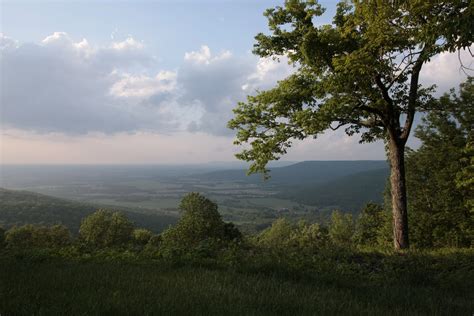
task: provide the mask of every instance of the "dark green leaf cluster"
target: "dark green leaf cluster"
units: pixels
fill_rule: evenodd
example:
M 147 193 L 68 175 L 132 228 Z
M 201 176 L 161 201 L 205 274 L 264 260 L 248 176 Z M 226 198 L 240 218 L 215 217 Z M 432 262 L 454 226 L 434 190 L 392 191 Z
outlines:
M 122 245 L 132 241 L 132 234 L 134 231 L 134 226 L 123 213 L 113 212 L 105 210 L 99 210 L 88 216 L 83 220 L 79 230 L 80 237 L 85 243 L 97 248 L 102 248 Z
M 176 257 L 185 256 L 188 254 L 211 255 L 231 243 L 240 241 L 242 236 L 238 229 L 231 223 L 225 223 L 218 211 L 218 207 L 215 203 L 198 193 L 190 193 L 183 198 L 180 204 L 180 208 L 183 212 L 182 216 L 176 225 L 169 228 L 161 234 L 161 240 L 159 245 L 160 251 L 165 257 Z
M 437 110 L 430 113 L 423 119 L 423 123 L 416 129 L 416 135 L 423 143 L 417 151 L 409 151 L 407 157 L 407 184 L 410 198 L 409 202 L 411 221 L 410 233 L 415 244 L 419 247 L 468 246 L 474 242 L 474 208 L 472 204 L 474 189 L 473 185 L 474 177 L 472 172 L 474 164 L 472 145 L 474 138 L 474 79 L 470 78 L 467 82 L 461 85 L 459 95 L 452 92 L 440 98 Z
M 72 239 L 70 231 L 64 225 L 44 226 L 37 226 L 29 224 L 22 226 L 14 226 L 7 231 L 5 235 L 5 241 L 9 248 L 16 249 L 43 248 L 57 248 L 64 247 L 72 243 Z

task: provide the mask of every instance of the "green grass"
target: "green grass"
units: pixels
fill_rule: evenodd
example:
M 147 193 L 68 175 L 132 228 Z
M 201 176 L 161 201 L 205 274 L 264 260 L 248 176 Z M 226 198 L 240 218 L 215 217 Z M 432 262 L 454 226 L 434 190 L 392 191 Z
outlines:
M 474 308 L 473 296 L 467 290 L 418 282 L 383 282 L 371 280 L 362 275 L 357 278 L 345 278 L 335 273 L 331 275 L 309 275 L 281 273 L 275 271 L 263 270 L 241 272 L 231 269 L 194 267 L 174 267 L 161 263 L 146 262 L 88 261 L 70 261 L 58 258 L 22 259 L 9 256 L 0 260 L 0 315 L 343 315 L 471 315 Z

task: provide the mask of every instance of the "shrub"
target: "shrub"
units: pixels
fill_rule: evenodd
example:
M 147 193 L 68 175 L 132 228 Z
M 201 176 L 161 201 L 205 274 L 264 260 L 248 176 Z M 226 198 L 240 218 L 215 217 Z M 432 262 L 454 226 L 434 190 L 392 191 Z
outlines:
M 297 225 L 291 236 L 292 242 L 296 244 L 298 248 L 308 250 L 313 250 L 318 249 L 324 247 L 327 243 L 328 238 L 327 231 L 318 224 L 317 223 L 309 224 L 304 221 L 300 221 Z
M 20 227 L 14 226 L 6 232 L 5 240 L 9 248 L 15 248 L 19 249 L 24 248 L 54 248 L 66 246 L 71 243 L 71 235 L 68 229 L 62 225 L 55 225 L 50 227 L 42 226 L 37 226 L 29 224 Z
M 327 238 L 327 233 L 321 228 L 319 224 L 309 224 L 305 221 L 301 221 L 294 225 L 286 219 L 282 218 L 273 222 L 272 226 L 263 231 L 257 238 L 258 244 L 270 249 L 287 251 L 291 249 L 291 248 L 301 250 L 314 250 L 322 247 L 326 244 Z
M 292 224 L 285 218 L 281 218 L 274 221 L 271 226 L 263 231 L 257 238 L 259 245 L 269 248 L 275 249 L 288 247 L 293 230 Z
M 153 236 L 153 233 L 146 229 L 141 228 L 133 230 L 132 236 L 134 243 L 138 244 L 139 245 L 146 245 L 150 240 Z
M 132 234 L 134 227 L 124 214 L 118 212 L 114 212 L 103 210 L 99 210 L 88 216 L 82 221 L 79 232 L 81 238 L 88 244 L 97 248 L 101 248 L 125 245 L 132 240 Z
M 241 234 L 233 224 L 228 224 L 224 223 L 219 212 L 216 204 L 198 193 L 190 193 L 183 198 L 180 204 L 180 208 L 182 212 L 182 216 L 176 225 L 168 229 L 161 235 L 162 239 L 160 245 L 162 253 L 166 256 L 171 256 L 187 254 L 189 255 L 210 256 L 214 255 L 216 251 L 226 246 L 230 240 L 237 238 L 241 238 Z
M 384 212 L 383 208 L 379 205 L 374 203 L 368 203 L 361 211 L 356 224 L 356 229 L 355 233 L 354 240 L 357 244 L 367 246 L 373 246 L 377 244 L 377 238 L 381 229 L 385 223 Z
M 0 225 L 0 249 L 3 249 L 5 245 L 5 230 Z
M 337 210 L 332 212 L 331 221 L 329 227 L 329 232 L 328 230 L 329 237 L 332 243 L 339 246 L 351 246 L 352 240 L 354 233 L 354 227 L 353 223 L 352 214 L 344 214 Z

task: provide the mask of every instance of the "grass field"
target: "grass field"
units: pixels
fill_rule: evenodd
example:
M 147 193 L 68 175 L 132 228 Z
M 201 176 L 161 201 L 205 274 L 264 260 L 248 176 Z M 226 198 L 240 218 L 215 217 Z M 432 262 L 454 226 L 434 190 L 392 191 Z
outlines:
M 362 276 L 358 280 L 330 275 L 295 275 L 266 271 L 241 272 L 227 269 L 195 267 L 172 267 L 159 263 L 68 261 L 64 259 L 28 260 L 10 257 L 0 259 L 0 315 L 7 315 L 292 315 L 471 315 L 474 308 L 473 295 L 469 291 L 419 282 L 408 283 L 402 282 L 376 282 Z

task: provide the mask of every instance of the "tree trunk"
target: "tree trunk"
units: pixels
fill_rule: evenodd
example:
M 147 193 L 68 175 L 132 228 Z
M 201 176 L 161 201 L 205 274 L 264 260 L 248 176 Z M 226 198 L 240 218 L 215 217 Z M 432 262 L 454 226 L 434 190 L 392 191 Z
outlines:
M 391 184 L 392 209 L 393 219 L 393 230 L 394 246 L 396 250 L 405 249 L 409 247 L 408 230 L 407 203 L 404 157 L 405 146 L 404 142 L 394 139 L 389 139 L 389 156 L 391 168 L 390 182 Z

